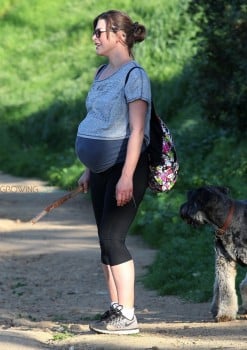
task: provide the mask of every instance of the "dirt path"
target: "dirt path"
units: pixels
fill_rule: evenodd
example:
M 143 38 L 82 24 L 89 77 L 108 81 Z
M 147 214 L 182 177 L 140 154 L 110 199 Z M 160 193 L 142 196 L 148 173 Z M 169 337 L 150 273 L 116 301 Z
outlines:
M 154 349 L 247 349 L 246 321 L 242 320 L 219 324 L 214 323 L 209 312 L 210 304 L 190 304 L 173 297 L 160 297 L 153 291 L 146 291 L 141 282 L 141 277 L 154 258 L 155 252 L 144 245 L 140 238 L 129 237 L 129 246 L 135 259 L 137 272 L 136 295 L 136 311 L 141 330 L 140 334 L 133 336 L 117 336 L 97 335 L 89 331 L 88 322 L 95 314 L 104 312 L 108 305 L 108 298 L 104 283 L 99 260 L 99 251 L 91 205 L 88 197 L 81 194 L 67 202 L 34 225 L 28 221 L 51 202 L 65 193 L 55 188 L 46 186 L 43 181 L 17 178 L 0 173 L 0 256 L 0 350 L 27 350 L 50 349 L 65 350 Z

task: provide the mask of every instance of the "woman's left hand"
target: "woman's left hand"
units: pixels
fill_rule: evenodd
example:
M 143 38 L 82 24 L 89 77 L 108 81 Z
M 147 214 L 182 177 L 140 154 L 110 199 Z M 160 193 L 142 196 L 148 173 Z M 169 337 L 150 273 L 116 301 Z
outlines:
M 132 199 L 133 195 L 133 182 L 132 178 L 128 178 L 123 176 L 121 176 L 116 186 L 116 196 L 117 206 L 123 206 L 129 202 Z

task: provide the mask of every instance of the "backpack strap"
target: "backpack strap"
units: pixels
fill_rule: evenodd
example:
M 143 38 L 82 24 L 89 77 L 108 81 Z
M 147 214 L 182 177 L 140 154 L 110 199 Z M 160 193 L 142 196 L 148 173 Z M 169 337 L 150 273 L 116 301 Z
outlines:
M 103 69 L 104 68 L 106 67 L 106 64 L 104 64 L 100 66 L 97 71 L 95 75 L 95 79 L 96 78 L 100 75 L 99 74 Z
M 129 76 L 132 70 L 136 69 L 137 68 L 142 69 L 142 68 L 138 66 L 135 66 L 131 68 L 127 74 L 126 77 L 125 82 L 125 86 L 128 81 L 129 77 Z M 151 100 L 151 114 L 152 114 L 156 117 L 157 115 L 155 109 L 153 100 Z
M 135 66 L 131 68 L 127 74 L 125 80 L 125 86 L 127 84 L 131 71 L 137 68 L 139 69 L 143 69 L 142 68 L 138 66 Z

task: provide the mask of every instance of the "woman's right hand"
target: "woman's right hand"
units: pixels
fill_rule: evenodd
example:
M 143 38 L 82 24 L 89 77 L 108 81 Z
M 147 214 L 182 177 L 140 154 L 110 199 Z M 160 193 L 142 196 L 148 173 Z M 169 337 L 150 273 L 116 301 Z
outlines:
M 79 179 L 78 181 L 78 185 L 81 187 L 82 187 L 84 193 L 87 193 L 89 188 L 90 172 L 89 168 L 88 170 L 87 168 Z

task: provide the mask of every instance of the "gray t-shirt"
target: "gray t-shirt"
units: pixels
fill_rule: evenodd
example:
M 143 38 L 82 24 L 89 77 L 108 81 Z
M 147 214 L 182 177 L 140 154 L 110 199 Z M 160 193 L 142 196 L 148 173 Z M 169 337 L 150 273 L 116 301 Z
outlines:
M 93 83 L 86 100 L 87 115 L 79 125 L 77 134 L 76 147 L 77 154 L 80 160 L 93 171 L 100 172 L 119 162 L 124 161 L 127 144 L 126 140 L 130 134 L 128 111 L 128 103 L 140 99 L 146 101 L 148 105 L 147 113 L 145 123 L 145 144 L 148 145 L 149 141 L 150 114 L 151 112 L 151 91 L 149 78 L 143 69 L 135 61 L 131 61 L 122 66 L 112 75 L 104 79 L 100 79 L 100 74 L 96 75 Z M 129 76 L 127 83 L 125 84 L 126 77 L 131 68 L 135 66 L 140 67 L 132 70 Z

